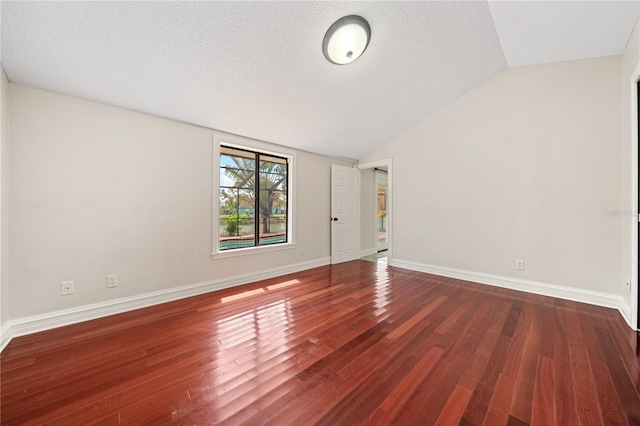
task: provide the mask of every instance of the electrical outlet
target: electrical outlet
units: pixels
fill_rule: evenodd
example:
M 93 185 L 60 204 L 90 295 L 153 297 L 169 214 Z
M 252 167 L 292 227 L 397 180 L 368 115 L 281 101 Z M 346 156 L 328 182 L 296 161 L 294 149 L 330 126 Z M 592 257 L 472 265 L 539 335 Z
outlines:
M 118 286 L 118 282 L 117 275 L 115 274 L 113 275 L 108 275 L 107 278 L 107 288 L 111 288 L 116 287 Z
M 519 270 L 524 270 L 525 268 L 524 264 L 524 260 L 520 259 L 516 259 L 516 269 Z
M 61 282 L 61 295 L 70 295 L 74 293 L 74 282 L 72 281 Z

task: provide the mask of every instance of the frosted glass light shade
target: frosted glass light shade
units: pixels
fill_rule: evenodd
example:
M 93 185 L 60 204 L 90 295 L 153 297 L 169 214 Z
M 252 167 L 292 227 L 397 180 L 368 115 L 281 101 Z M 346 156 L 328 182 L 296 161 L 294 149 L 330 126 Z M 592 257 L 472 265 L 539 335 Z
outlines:
M 341 65 L 351 63 L 361 56 L 367 47 L 370 39 L 370 27 L 366 20 L 359 16 L 351 15 L 342 18 L 335 22 L 329 29 L 325 35 L 323 42 L 323 52 L 326 58 L 332 63 Z

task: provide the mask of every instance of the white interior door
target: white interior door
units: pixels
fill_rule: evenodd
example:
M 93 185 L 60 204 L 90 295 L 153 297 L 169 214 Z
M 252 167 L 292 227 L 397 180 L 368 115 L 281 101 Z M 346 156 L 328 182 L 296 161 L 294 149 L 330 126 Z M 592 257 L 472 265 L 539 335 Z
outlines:
M 332 165 L 332 189 L 331 212 L 331 260 L 333 264 L 359 259 L 359 238 L 360 234 L 359 227 L 359 169 L 336 165 Z

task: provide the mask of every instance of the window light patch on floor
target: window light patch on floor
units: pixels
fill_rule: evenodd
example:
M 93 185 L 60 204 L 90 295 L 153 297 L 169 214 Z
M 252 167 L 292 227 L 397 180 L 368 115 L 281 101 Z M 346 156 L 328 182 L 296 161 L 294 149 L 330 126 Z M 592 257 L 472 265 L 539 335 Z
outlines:
M 225 303 L 240 299 L 254 295 L 263 293 L 266 291 L 262 288 L 261 288 L 253 290 L 247 291 L 241 293 L 226 297 L 221 298 L 221 303 Z
M 267 287 L 268 290 L 275 290 L 299 283 L 299 280 L 295 279 L 287 281 L 286 281 L 268 286 Z
M 290 280 L 268 286 L 265 288 L 260 288 L 253 290 L 249 290 L 244 292 L 221 298 L 221 302 L 225 303 L 241 299 L 255 295 L 264 293 L 268 290 L 271 291 L 276 290 L 290 286 L 298 283 L 301 281 L 294 279 Z

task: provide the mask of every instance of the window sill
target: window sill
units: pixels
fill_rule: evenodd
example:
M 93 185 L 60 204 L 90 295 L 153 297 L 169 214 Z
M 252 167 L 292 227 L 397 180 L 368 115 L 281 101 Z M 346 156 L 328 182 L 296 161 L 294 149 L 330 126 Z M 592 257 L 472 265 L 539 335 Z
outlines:
M 226 251 L 220 251 L 211 253 L 212 260 L 218 259 L 242 256 L 272 252 L 276 251 L 287 250 L 296 248 L 296 243 L 286 243 L 282 244 L 279 244 L 267 246 L 257 247 L 244 248 L 240 249 L 234 249 Z

